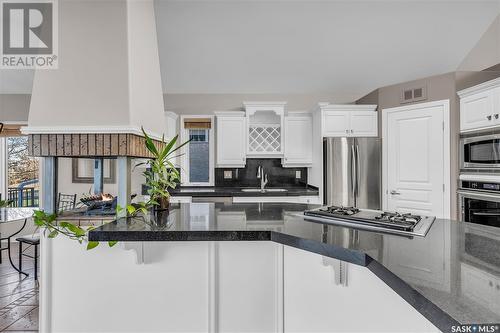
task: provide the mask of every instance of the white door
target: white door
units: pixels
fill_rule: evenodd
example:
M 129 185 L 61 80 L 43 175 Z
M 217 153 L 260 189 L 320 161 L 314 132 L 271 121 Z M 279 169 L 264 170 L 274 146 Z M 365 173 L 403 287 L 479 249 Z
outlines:
M 323 137 L 333 137 L 346 136 L 350 134 L 349 131 L 350 111 L 324 111 L 323 116 Z
M 384 210 L 404 212 L 441 217 L 449 217 L 450 212 L 449 173 L 449 102 L 449 100 L 418 104 L 383 110 L 383 140 Z
M 285 141 L 284 152 L 285 150 L 284 164 L 298 164 L 305 165 L 312 164 L 313 128 L 312 117 L 308 116 L 288 116 L 285 120 Z
M 356 111 L 350 113 L 350 131 L 352 136 L 359 136 L 366 137 L 371 136 L 375 137 L 378 136 L 378 128 L 377 119 L 378 111 Z

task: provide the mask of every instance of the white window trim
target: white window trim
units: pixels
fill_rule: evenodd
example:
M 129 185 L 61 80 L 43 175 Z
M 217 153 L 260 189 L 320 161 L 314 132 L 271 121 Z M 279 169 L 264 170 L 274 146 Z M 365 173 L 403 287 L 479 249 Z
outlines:
M 7 190 L 8 176 L 7 169 L 8 171 L 8 156 L 7 141 L 6 137 L 0 137 L 0 191 L 2 199 L 2 200 L 6 200 L 8 196 Z
M 196 182 L 190 182 L 184 180 L 189 178 L 189 149 L 181 149 L 183 154 L 181 157 L 180 168 L 181 166 L 181 184 L 184 186 L 214 186 L 214 181 L 215 175 L 214 168 L 215 162 L 214 143 L 215 145 L 214 116 L 212 115 L 180 115 L 180 142 L 183 143 L 189 139 L 187 129 L 184 128 L 184 118 L 210 118 L 212 127 L 208 130 L 209 136 L 209 182 L 204 183 Z

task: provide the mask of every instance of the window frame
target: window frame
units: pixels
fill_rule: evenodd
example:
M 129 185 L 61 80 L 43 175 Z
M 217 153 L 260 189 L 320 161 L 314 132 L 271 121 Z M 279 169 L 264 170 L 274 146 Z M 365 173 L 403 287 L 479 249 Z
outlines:
M 5 137 L 0 137 L 0 191 L 2 200 L 6 200 L 8 196 L 7 188 L 8 184 L 8 159 L 7 138 Z
M 181 148 L 182 155 L 180 160 L 181 174 L 181 184 L 184 186 L 208 186 L 206 187 L 214 186 L 215 172 L 215 146 L 214 115 L 181 115 L 180 120 L 180 141 L 181 143 L 189 140 L 189 129 L 184 128 L 184 118 L 209 118 L 211 121 L 211 127 L 208 131 L 209 147 L 209 182 L 190 182 L 189 179 L 190 170 L 189 169 L 189 149 L 187 145 L 185 150 Z

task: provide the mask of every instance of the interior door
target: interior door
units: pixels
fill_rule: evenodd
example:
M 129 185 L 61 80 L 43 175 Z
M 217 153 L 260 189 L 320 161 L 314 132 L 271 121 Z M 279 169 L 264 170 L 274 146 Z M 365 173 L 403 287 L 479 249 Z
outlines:
M 385 203 L 384 208 L 390 211 L 407 212 L 423 215 L 428 215 L 440 217 L 449 217 L 449 210 L 445 206 L 445 200 L 449 204 L 445 197 L 445 184 L 449 184 L 449 166 L 445 164 L 445 160 L 449 164 L 449 158 L 445 158 L 445 153 L 449 155 L 449 150 L 445 149 L 445 142 L 449 147 L 449 138 L 445 138 L 444 130 L 445 126 L 444 115 L 448 113 L 448 101 L 418 104 L 383 110 L 383 118 L 384 164 L 383 169 L 384 177 Z

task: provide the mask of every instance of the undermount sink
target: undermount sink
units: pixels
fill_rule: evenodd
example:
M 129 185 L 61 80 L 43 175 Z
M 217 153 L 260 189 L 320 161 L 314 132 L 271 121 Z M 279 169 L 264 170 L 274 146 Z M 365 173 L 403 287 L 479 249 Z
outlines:
M 257 193 L 276 192 L 285 192 L 289 191 L 287 189 L 277 188 L 266 188 L 263 190 L 262 190 L 259 188 L 245 188 L 240 190 L 243 192 L 250 192 Z

